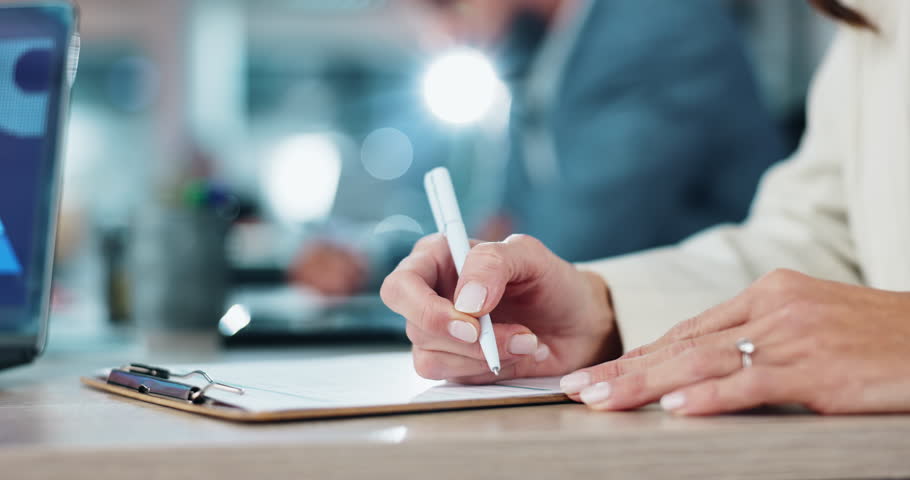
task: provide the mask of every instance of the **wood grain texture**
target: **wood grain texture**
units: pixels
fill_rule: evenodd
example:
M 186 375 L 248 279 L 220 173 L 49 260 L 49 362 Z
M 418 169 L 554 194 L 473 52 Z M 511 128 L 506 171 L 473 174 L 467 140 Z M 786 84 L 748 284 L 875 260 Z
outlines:
M 131 478 L 374 478 L 378 479 L 553 478 L 700 478 L 825 479 L 910 477 L 910 416 L 865 416 L 827 417 L 789 412 L 746 414 L 699 419 L 675 418 L 653 408 L 627 413 L 595 413 L 575 404 L 538 406 L 259 425 L 225 422 L 83 388 L 71 372 L 97 365 L 97 360 L 60 359 L 63 373 L 32 381 L 28 370 L 0 378 L 0 478 L 21 479 L 71 478 L 116 479 Z

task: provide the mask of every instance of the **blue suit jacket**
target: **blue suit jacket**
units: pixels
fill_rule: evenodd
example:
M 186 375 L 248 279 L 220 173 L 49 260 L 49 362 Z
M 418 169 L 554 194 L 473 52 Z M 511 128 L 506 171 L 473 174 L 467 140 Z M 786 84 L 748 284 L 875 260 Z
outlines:
M 564 258 L 575 261 L 599 258 L 672 243 L 713 224 L 741 220 L 746 214 L 760 177 L 769 165 L 783 156 L 781 141 L 760 99 L 736 26 L 726 10 L 715 0 L 595 0 L 564 72 L 555 105 L 543 119 L 552 133 L 561 180 L 541 186 L 529 181 L 520 148 L 512 149 L 505 203 L 519 231 L 536 236 Z M 526 120 L 519 100 L 513 107 L 513 139 Z

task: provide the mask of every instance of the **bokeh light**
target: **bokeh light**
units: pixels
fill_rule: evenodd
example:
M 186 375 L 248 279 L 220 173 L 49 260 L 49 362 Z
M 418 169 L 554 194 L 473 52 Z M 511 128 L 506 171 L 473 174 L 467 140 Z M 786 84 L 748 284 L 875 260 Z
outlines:
M 412 232 L 423 236 L 424 231 L 420 224 L 414 218 L 404 215 L 393 215 L 384 219 L 377 224 L 374 229 L 374 234 L 379 235 L 389 233 Z
M 480 52 L 472 50 L 459 50 L 444 55 L 432 63 L 423 77 L 422 88 L 423 97 L 430 111 L 440 119 L 450 124 L 464 125 L 476 122 L 488 114 L 499 94 L 504 88 L 489 59 Z
M 236 304 L 229 308 L 229 309 L 219 321 L 218 329 L 224 336 L 232 336 L 234 335 L 244 328 L 248 326 L 251 321 L 251 315 L 248 309 L 242 305 Z
M 269 162 L 265 168 L 263 191 L 274 214 L 281 221 L 288 223 L 297 223 L 323 219 L 331 212 L 341 174 L 342 162 L 342 154 L 339 146 L 330 133 L 308 133 L 290 137 L 279 143 L 269 158 Z
M 408 136 L 399 130 L 392 128 L 381 128 L 372 132 L 365 138 L 361 150 L 361 160 L 366 171 L 375 178 L 382 180 L 393 180 L 405 174 L 412 164 L 414 153 L 413 146 Z

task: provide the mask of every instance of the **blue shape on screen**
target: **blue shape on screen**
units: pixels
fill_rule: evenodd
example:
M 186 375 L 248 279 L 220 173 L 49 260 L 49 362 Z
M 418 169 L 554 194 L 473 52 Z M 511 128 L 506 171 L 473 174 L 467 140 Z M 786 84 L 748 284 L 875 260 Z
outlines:
M 0 221 L 0 275 L 17 275 L 21 273 L 21 266 L 14 252 L 1 220 Z
M 53 46 L 53 40 L 48 38 L 35 38 L 31 39 L 0 39 L 0 130 L 16 137 L 38 137 L 44 133 L 50 92 L 47 77 L 50 51 Z

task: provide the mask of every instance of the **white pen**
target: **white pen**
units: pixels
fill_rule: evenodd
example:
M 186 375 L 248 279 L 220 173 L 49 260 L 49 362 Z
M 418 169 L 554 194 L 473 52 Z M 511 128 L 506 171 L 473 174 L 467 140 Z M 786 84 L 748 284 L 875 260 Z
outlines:
M 425 187 L 436 224 L 438 229 L 446 238 L 459 277 L 468 253 L 471 248 L 449 172 L 445 167 L 439 167 L 432 170 L 425 175 Z M 479 340 L 481 348 L 490 369 L 495 375 L 499 375 L 501 368 L 496 339 L 491 318 L 488 314 L 480 317 L 479 321 L 481 326 Z

